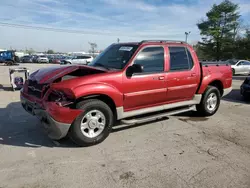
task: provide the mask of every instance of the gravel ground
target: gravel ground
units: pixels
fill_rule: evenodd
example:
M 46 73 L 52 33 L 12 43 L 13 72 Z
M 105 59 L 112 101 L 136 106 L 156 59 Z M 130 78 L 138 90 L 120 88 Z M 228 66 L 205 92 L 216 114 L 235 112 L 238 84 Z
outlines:
M 195 117 L 193 113 L 188 113 L 176 116 L 172 116 L 166 119 L 132 127 L 115 127 L 109 137 L 102 144 L 86 148 L 77 147 L 69 140 L 65 139 L 59 142 L 54 142 L 47 137 L 40 125 L 39 121 L 24 111 L 19 103 L 19 91 L 12 92 L 9 84 L 8 67 L 0 65 L 0 188 L 6 188 L 13 187 L 17 188 L 74 187 L 96 188 L 101 187 L 126 187 L 130 188 L 137 187 L 195 187 L 199 188 L 204 187 L 233 187 L 250 188 L 250 118 L 249 113 L 250 105 L 242 101 L 239 93 L 239 89 L 244 77 L 234 77 L 232 93 L 222 100 L 220 109 L 214 116 L 207 118 Z M 24 64 L 23 66 L 30 68 L 31 72 L 41 67 L 55 65 L 38 65 Z

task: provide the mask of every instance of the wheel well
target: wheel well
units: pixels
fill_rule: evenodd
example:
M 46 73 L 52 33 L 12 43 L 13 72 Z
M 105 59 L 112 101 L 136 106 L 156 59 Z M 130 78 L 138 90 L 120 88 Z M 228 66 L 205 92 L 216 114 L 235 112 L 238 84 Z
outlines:
M 82 97 L 76 100 L 75 104 L 76 102 L 76 104 L 81 101 L 89 99 L 96 99 L 100 100 L 104 102 L 109 106 L 113 113 L 116 118 L 117 113 L 116 115 L 116 106 L 113 100 L 113 99 L 106 95 L 101 94 L 97 94 L 95 95 L 91 95 Z
M 11 59 L 7 59 L 4 61 L 9 61 L 13 62 L 13 60 Z
M 222 96 L 224 91 L 223 90 L 223 85 L 221 81 L 217 80 L 216 80 L 212 82 L 208 85 L 216 87 L 220 92 L 221 97 Z

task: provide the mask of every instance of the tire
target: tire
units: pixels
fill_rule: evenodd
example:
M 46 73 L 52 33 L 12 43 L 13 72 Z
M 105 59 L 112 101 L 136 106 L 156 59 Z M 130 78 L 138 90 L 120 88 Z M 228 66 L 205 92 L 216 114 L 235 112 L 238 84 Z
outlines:
M 214 115 L 217 111 L 220 105 L 220 100 L 221 96 L 219 91 L 218 88 L 217 88 L 213 86 L 208 86 L 208 87 L 204 93 L 201 100 L 200 104 L 196 105 L 197 112 L 201 115 L 204 116 L 210 116 Z M 213 99 L 217 98 L 216 103 L 215 100 L 211 103 L 209 105 L 208 100 L 212 101 L 211 100 L 211 97 L 214 96 Z
M 14 64 L 14 62 L 10 60 L 8 60 L 7 62 L 6 60 L 6 65 L 9 66 L 15 65 Z
M 84 110 L 76 119 L 71 126 L 71 127 L 69 131 L 69 136 L 72 140 L 74 142 L 78 145 L 84 147 L 94 145 L 100 143 L 105 140 L 108 136 L 111 130 L 114 123 L 114 116 L 112 111 L 108 105 L 102 101 L 97 99 L 90 99 L 85 101 L 79 102 L 76 106 L 77 109 L 82 109 Z M 99 125 L 99 121 L 100 119 L 104 125 L 102 129 L 94 128 Z M 80 129 L 82 124 L 85 124 L 84 128 Z M 97 134 L 99 130 L 101 131 L 98 135 L 94 136 L 93 134 Z M 95 132 L 91 134 L 90 136 L 91 129 Z M 99 115 L 99 119 L 98 118 Z
M 64 64 L 67 65 L 71 64 L 72 63 L 68 61 L 64 61 Z
M 234 77 L 235 73 L 235 69 L 232 69 L 232 74 Z

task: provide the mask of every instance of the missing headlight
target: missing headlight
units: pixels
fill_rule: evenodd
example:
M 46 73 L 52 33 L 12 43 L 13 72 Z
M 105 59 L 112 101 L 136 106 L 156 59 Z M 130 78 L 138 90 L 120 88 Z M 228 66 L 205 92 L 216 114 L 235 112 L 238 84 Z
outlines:
M 67 98 L 66 94 L 61 91 L 57 91 L 53 90 L 48 97 L 48 101 L 51 102 L 55 102 L 60 106 L 68 106 L 74 103 L 74 101 L 68 97 Z

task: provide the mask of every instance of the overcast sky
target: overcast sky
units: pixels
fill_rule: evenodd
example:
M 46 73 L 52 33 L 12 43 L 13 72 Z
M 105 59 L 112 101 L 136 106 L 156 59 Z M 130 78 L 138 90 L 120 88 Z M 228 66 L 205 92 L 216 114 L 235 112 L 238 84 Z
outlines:
M 0 48 L 14 48 L 18 49 L 33 48 L 39 51 L 44 51 L 50 48 L 54 50 L 67 52 L 72 51 L 87 51 L 89 48 L 88 42 L 96 42 L 98 45 L 98 49 L 102 49 L 106 47 L 110 44 L 117 41 L 118 36 L 122 42 L 129 41 L 139 41 L 143 39 L 168 39 L 185 40 L 184 31 L 191 31 L 189 41 L 193 42 L 200 39 L 199 32 L 196 25 L 198 21 L 205 17 L 205 13 L 211 8 L 212 4 L 221 2 L 221 0 L 1 0 L 0 13 L 0 22 L 33 26 L 54 28 L 66 30 L 65 32 L 60 32 L 31 29 L 26 29 L 15 27 L 0 26 Z M 250 0 L 234 0 L 235 3 L 239 3 L 240 7 L 240 12 L 246 24 L 250 18 Z M 80 34 L 67 32 L 67 30 L 79 31 Z

